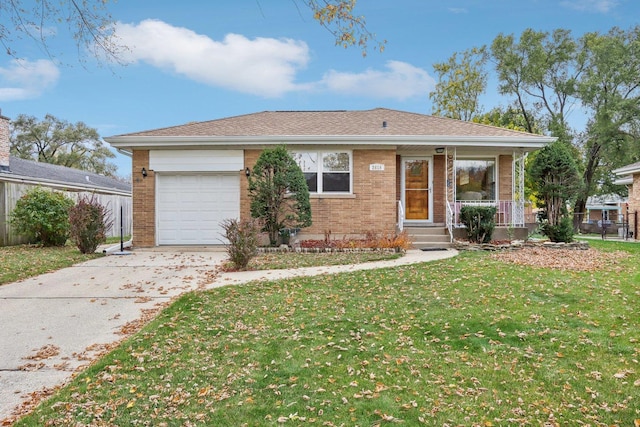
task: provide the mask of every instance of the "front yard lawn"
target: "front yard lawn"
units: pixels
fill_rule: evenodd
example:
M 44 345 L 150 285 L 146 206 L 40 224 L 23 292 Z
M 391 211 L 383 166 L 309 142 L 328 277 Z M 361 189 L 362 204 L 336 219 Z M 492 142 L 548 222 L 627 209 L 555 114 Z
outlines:
M 87 370 L 17 425 L 153 425 L 176 426 L 201 425 L 231 426 L 288 425 L 347 426 L 416 425 L 458 426 L 545 425 L 632 426 L 640 416 L 640 278 L 639 265 L 640 245 L 609 242 L 593 242 L 601 251 L 624 250 L 630 255 L 593 272 L 514 264 L 480 252 L 465 252 L 455 258 L 419 265 L 219 288 L 185 294 L 146 327 Z
M 284 252 L 261 253 L 250 261 L 248 266 L 248 270 L 268 270 L 298 268 L 328 265 L 340 265 L 355 264 L 375 261 L 396 259 L 402 257 L 401 253 L 378 251 L 354 251 L 356 252 L 308 253 Z M 229 270 L 233 267 L 230 261 L 226 266 Z
M 45 247 L 33 245 L 19 245 L 15 246 L 0 247 L 0 264 L 2 267 L 0 270 L 0 285 L 7 283 L 25 279 L 34 276 L 70 266 L 85 261 L 98 257 L 103 256 L 102 254 L 93 254 L 83 255 L 74 245 L 69 245 L 62 247 Z

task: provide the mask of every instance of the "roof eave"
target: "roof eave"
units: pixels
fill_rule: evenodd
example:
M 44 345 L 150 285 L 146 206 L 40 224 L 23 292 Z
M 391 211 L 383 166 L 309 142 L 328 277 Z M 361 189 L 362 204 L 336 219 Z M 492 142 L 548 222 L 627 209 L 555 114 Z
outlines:
M 612 174 L 613 173 L 617 175 L 623 175 L 621 176 L 631 175 L 635 174 L 640 173 L 640 165 L 636 165 L 624 167 L 617 169 L 612 170 Z
M 72 183 L 63 181 L 40 178 L 35 178 L 22 175 L 17 175 L 10 173 L 0 173 L 0 181 L 13 182 L 24 184 L 40 185 L 41 184 L 54 188 L 79 190 L 126 196 L 131 196 L 131 191 L 123 190 L 115 188 L 92 185 L 85 185 L 77 183 Z
M 114 147 L 123 149 L 142 148 L 169 148 L 189 145 L 205 147 L 205 146 L 218 147 L 228 145 L 257 145 L 287 143 L 293 143 L 297 145 L 342 144 L 348 143 L 354 145 L 381 145 L 385 146 L 402 145 L 411 145 L 418 146 L 422 145 L 435 146 L 441 145 L 454 146 L 467 146 L 471 144 L 475 146 L 498 147 L 516 147 L 536 149 L 543 147 L 547 144 L 556 140 L 556 138 L 541 136 L 522 137 L 498 136 L 453 136 L 431 135 L 394 135 L 390 136 L 370 135 L 334 135 L 328 136 L 286 135 L 278 136 L 118 136 L 103 138 Z

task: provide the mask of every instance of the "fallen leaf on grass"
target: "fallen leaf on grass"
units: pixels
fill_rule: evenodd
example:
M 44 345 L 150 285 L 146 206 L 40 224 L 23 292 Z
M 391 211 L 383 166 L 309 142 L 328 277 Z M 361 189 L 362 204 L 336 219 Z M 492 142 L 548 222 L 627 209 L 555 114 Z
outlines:
M 500 261 L 529 266 L 566 270 L 583 271 L 597 271 L 609 266 L 629 257 L 629 253 L 622 251 L 609 252 L 605 253 L 592 248 L 586 250 L 556 249 L 540 247 L 525 247 L 519 251 L 502 252 L 491 254 L 492 258 Z

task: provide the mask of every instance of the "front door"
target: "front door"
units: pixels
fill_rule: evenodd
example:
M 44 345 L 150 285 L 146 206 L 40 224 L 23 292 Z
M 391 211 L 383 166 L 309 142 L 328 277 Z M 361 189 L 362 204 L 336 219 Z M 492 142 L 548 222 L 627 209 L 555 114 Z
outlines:
M 431 221 L 431 207 L 432 203 L 431 190 L 432 173 L 431 158 L 412 158 L 403 158 L 403 203 L 406 221 L 420 221 L 424 222 Z

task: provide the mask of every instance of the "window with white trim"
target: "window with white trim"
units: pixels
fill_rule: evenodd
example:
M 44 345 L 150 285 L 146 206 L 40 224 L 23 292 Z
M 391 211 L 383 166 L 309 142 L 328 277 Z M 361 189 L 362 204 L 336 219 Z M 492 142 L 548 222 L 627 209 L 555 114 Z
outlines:
M 494 157 L 489 159 L 456 159 L 456 199 L 459 201 L 468 201 L 495 200 L 496 194 L 496 161 Z
M 311 152 L 295 152 L 291 154 L 304 173 L 310 193 L 351 193 L 351 179 L 352 159 L 351 152 L 345 151 L 313 151 Z

